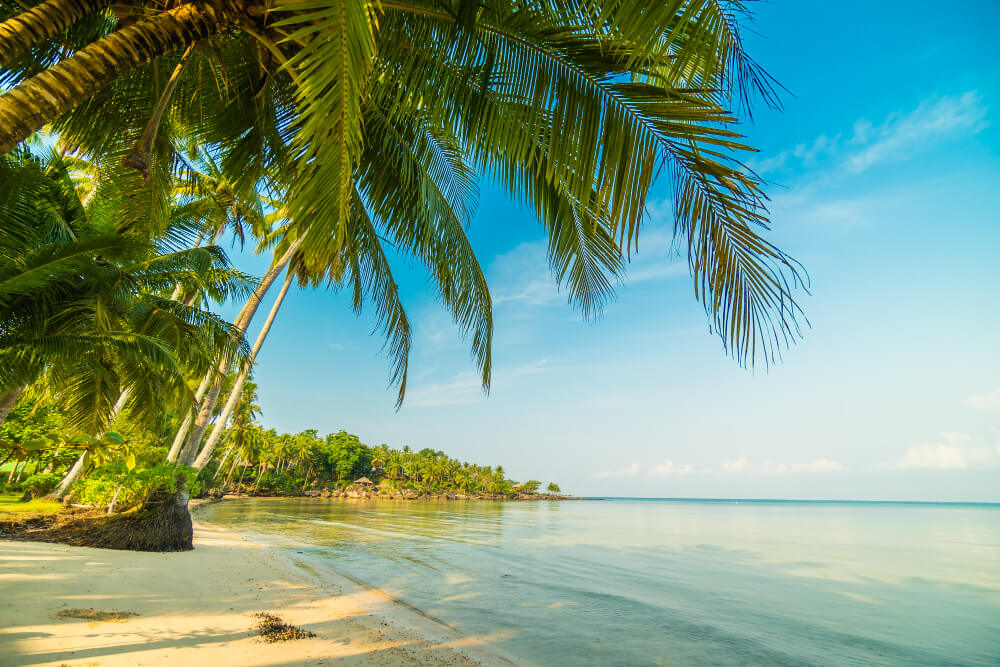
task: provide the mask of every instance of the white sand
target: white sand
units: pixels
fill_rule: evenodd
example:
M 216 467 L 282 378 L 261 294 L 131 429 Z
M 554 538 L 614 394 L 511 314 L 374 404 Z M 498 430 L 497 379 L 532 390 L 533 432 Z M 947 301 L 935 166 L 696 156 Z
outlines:
M 288 558 L 242 535 L 196 524 L 195 551 L 169 554 L 141 553 L 0 540 L 0 665 L 209 665 L 215 667 L 234 665 L 461 665 L 505 663 L 486 648 L 503 635 L 466 637 L 397 603 L 384 593 L 362 587 L 325 569 L 321 573 L 307 561 Z M 316 633 L 315 638 L 265 644 L 257 640 L 252 613 L 270 612 L 301 628 Z M 61 610 L 80 608 L 134 612 L 139 615 L 124 621 L 95 622 L 57 617 Z

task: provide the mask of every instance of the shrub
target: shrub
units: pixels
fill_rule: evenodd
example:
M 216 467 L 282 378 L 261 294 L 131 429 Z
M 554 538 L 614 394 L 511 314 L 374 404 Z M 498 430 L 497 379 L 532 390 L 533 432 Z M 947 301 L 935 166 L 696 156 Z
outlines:
M 61 480 L 61 475 L 50 473 L 41 473 L 30 476 L 21 483 L 23 490 L 29 493 L 33 499 L 43 496 L 47 494 L 57 487 Z
M 258 484 L 258 489 L 268 490 L 275 493 L 290 493 L 296 490 L 295 480 L 291 476 L 284 472 L 267 471 L 262 475 Z
M 187 467 L 180 467 L 168 462 L 161 462 L 146 468 L 136 468 L 130 471 L 123 461 L 115 461 L 96 469 L 74 486 L 73 495 L 80 503 L 99 506 L 105 506 L 110 504 L 117 490 L 118 494 L 116 503 L 120 508 L 138 504 L 152 491 L 162 489 L 172 492 L 176 492 L 178 475 L 185 477 L 189 494 L 194 497 L 200 493 L 202 485 L 197 477 L 198 469 Z

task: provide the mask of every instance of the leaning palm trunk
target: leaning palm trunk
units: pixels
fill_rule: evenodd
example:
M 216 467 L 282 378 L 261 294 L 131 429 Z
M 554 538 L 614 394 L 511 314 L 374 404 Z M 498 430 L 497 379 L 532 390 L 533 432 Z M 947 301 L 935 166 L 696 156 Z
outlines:
M 167 462 L 175 462 L 179 455 L 193 420 L 192 414 L 188 412 L 180 426 L 168 453 Z M 210 382 L 212 376 L 209 372 L 203 379 L 196 391 L 194 397 L 195 404 L 197 404 L 202 400 Z
M 48 0 L 0 24 L 0 67 L 5 66 L 36 45 L 61 33 L 88 14 L 92 14 L 109 4 L 108 0 Z
M 137 512 L 109 517 L 96 533 L 97 537 L 86 543 L 104 547 L 154 551 L 179 551 L 193 549 L 193 529 L 188 506 L 189 494 L 185 478 L 177 477 L 175 492 L 159 489 L 148 495 Z M 220 363 L 213 387 L 205 398 L 193 431 L 176 459 L 181 465 L 189 465 L 194 458 L 217 395 L 222 376 L 229 367 L 230 361 L 227 357 Z M 273 264 L 245 305 L 233 325 L 244 333 L 266 291 L 289 262 L 302 242 L 301 238 L 292 243 L 280 259 Z M 204 380 L 205 387 L 211 379 L 211 370 Z
M 187 441 L 177 459 L 182 465 L 190 465 L 197 456 L 200 444 L 221 390 L 222 380 L 230 365 L 230 359 L 227 357 L 219 361 L 218 369 L 210 370 L 206 378 L 215 373 L 212 385 L 202 403 Z M 264 296 L 273 283 L 288 264 L 304 239 L 300 238 L 291 244 L 284 254 L 271 265 L 258 287 L 246 302 L 233 325 L 242 332 L 246 331 Z
M 233 386 L 229 397 L 221 413 L 218 418 L 210 435 L 194 463 L 194 467 L 201 470 L 207 465 L 231 415 L 242 397 L 242 390 L 256 358 L 267 336 L 294 277 L 294 272 L 289 269 L 281 289 L 257 338 L 248 358 L 244 364 L 241 372 Z
M 9 390 L 0 394 L 0 425 L 2 423 L 13 409 L 25 388 L 23 385 L 21 387 Z
M 5 154 L 21 141 L 75 107 L 118 78 L 154 58 L 188 46 L 195 41 L 208 37 L 233 24 L 237 15 L 234 6 L 220 3 L 220 8 L 201 3 L 183 5 L 154 15 L 107 35 L 0 96 L 0 154 Z

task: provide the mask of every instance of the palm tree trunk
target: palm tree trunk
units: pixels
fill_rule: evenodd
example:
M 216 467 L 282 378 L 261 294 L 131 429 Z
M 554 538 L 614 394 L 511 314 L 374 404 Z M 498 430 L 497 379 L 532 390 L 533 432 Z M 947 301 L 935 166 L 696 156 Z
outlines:
M 15 475 L 17 471 L 18 467 L 21 462 L 20 460 L 14 462 L 14 464 L 11 470 L 7 480 L 7 485 L 10 485 L 13 481 Z
M 0 425 L 13 409 L 26 387 L 23 386 L 0 393 Z
M 82 472 L 84 464 L 86 460 L 86 453 L 80 455 L 56 489 L 49 495 L 57 500 L 63 500 L 68 494 L 70 488 Z
M 220 8 L 200 3 L 183 5 L 138 21 L 98 40 L 0 96 L 0 154 L 5 154 L 31 134 L 77 106 L 116 79 L 154 58 L 188 46 L 195 41 L 212 35 L 233 24 L 237 16 L 236 9 L 231 3 L 220 4 Z
M 162 116 L 165 111 L 182 72 L 193 54 L 194 44 L 192 43 L 187 48 L 172 73 L 142 134 L 130 153 L 123 159 L 123 164 L 139 170 L 144 180 L 148 181 L 150 167 L 152 160 L 152 147 L 156 137 Z
M 226 478 L 222 485 L 223 492 L 227 489 L 237 466 L 240 462 L 241 456 L 240 452 L 237 452 Z
M 96 12 L 109 4 L 109 0 L 48 0 L 7 20 L 0 24 L 0 67 L 7 65 L 19 56 L 40 43 L 61 33 L 85 16 Z
M 191 412 L 189 411 L 178 430 L 167 456 L 167 461 L 172 462 L 176 461 L 179 455 L 193 420 Z M 207 389 L 212 376 L 212 371 L 209 371 L 204 378 L 195 393 L 194 400 L 196 405 L 201 401 Z
M 226 451 L 219 463 L 218 469 L 213 477 L 213 479 L 217 477 L 219 472 L 222 470 L 225 464 L 229 459 L 230 455 L 232 454 L 236 447 L 235 443 L 229 447 Z
M 209 437 L 193 465 L 199 469 L 203 469 L 210 459 L 214 449 L 220 438 L 232 413 L 242 397 L 242 391 L 250 371 L 275 319 L 294 277 L 294 272 L 289 269 L 286 273 L 286 278 L 238 378 L 233 385 L 230 395 Z
M 121 485 L 116 487 L 116 488 L 112 499 L 107 509 L 107 514 L 113 514 L 116 508 L 116 504 L 121 490 Z
M 229 369 L 230 363 L 229 357 L 220 361 L 211 389 L 203 401 L 196 420 L 187 441 L 178 459 L 184 465 L 191 465 L 198 453 L 199 447 L 221 389 L 222 378 Z M 281 258 L 272 263 L 258 287 L 246 302 L 234 324 L 241 332 L 245 332 L 267 291 L 290 261 L 304 239 L 300 238 L 291 244 Z

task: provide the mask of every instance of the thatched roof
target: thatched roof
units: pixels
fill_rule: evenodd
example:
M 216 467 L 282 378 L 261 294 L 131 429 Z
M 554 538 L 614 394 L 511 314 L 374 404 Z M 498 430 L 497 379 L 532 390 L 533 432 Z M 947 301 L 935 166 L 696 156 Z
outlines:
M 374 483 L 368 478 L 364 476 L 354 481 L 354 484 L 370 485 Z

